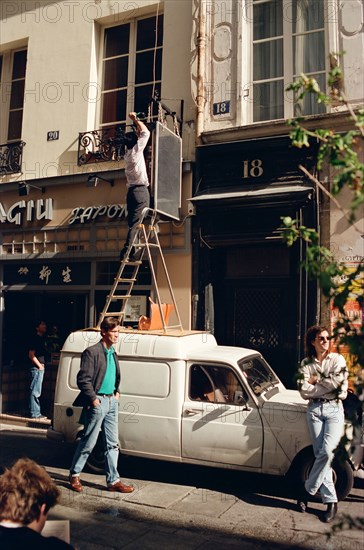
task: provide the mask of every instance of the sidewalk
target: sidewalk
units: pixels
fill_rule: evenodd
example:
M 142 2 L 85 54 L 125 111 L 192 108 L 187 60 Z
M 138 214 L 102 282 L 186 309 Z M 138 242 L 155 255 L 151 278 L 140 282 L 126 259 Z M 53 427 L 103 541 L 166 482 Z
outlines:
M 136 487 L 136 492 L 126 495 L 111 495 L 106 492 L 103 477 L 83 473 L 84 494 L 76 494 L 69 490 L 63 476 L 53 470 L 53 474 L 62 490 L 62 501 L 52 514 L 52 519 L 71 519 L 71 540 L 78 550 L 101 550 L 125 548 L 129 550 L 170 548 L 185 550 L 209 550 L 213 548 L 255 550 L 266 548 L 273 550 L 305 549 L 310 550 L 362 550 L 364 532 L 349 528 L 329 536 L 332 525 L 323 524 L 317 516 L 323 509 L 322 503 L 311 503 L 309 513 L 303 514 L 295 511 L 294 503 L 288 499 L 258 494 L 252 495 L 246 494 L 239 498 L 235 495 L 206 489 L 192 485 L 178 485 L 130 478 Z M 349 501 L 341 502 L 339 521 L 346 515 L 358 510 L 361 504 Z M 362 490 L 354 490 L 351 501 L 362 501 Z
M 51 420 L 47 418 L 48 419 L 33 419 L 29 417 L 25 416 L 23 411 L 19 412 L 7 413 L 0 413 L 0 425 L 9 425 L 22 427 L 29 428 L 48 429 L 51 424 Z

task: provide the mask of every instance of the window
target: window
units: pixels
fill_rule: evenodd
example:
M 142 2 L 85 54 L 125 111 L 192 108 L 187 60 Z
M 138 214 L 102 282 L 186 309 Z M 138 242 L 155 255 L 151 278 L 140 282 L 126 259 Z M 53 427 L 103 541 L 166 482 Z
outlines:
M 247 394 L 243 389 L 234 372 L 230 369 L 226 367 L 211 365 L 195 365 L 190 368 L 190 380 L 189 395 L 190 399 L 200 401 L 208 401 L 218 403 L 227 403 L 241 405 L 245 405 L 248 400 Z
M 164 398 L 168 397 L 170 393 L 171 375 L 170 366 L 166 363 L 148 362 L 143 359 L 142 361 L 128 361 L 123 359 L 120 364 L 122 375 L 122 393 L 125 395 L 132 395 L 140 397 Z
M 273 370 L 269 366 L 262 358 L 256 357 L 239 361 L 239 366 L 249 385 L 253 392 L 258 396 L 262 395 L 265 392 L 275 388 L 280 382 Z
M 2 122 L 0 139 L 1 143 L 6 142 L 18 141 L 21 139 L 25 88 L 25 82 L 27 58 L 27 49 L 17 51 L 9 52 L 2 55 L 0 63 L 0 80 L 2 92 L 1 95 L 1 116 Z
M 161 94 L 162 63 L 163 26 L 163 15 L 156 16 L 137 20 L 133 22 L 105 29 L 104 42 L 101 127 L 118 125 L 122 126 L 126 125 L 127 116 L 130 111 L 146 112 L 149 103 L 154 92 Z
M 285 90 L 290 83 L 303 72 L 315 78 L 319 83 L 321 88 L 325 89 L 326 76 L 325 9 L 324 0 L 297 0 L 289 2 L 282 0 L 253 0 L 252 6 L 253 36 L 253 118 L 254 122 L 284 118 L 288 118 L 292 116 L 316 114 L 324 112 L 325 106 L 316 104 L 314 98 L 306 97 L 301 110 L 293 103 L 292 99 Z

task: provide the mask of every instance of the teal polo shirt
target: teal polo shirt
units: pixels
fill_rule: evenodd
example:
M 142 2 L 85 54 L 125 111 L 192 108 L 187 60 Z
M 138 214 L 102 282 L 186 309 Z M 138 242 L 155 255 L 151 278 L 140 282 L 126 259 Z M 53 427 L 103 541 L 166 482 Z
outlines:
M 104 350 L 106 357 L 106 364 L 107 362 L 106 372 L 101 386 L 98 393 L 103 394 L 113 394 L 115 390 L 116 376 L 116 364 L 114 356 L 114 349 L 112 345 L 108 350 L 104 345 Z

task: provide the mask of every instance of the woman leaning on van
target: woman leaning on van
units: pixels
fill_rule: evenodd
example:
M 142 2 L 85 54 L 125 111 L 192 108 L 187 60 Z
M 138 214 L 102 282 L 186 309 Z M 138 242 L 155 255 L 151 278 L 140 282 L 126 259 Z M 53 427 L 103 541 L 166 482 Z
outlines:
M 309 328 L 305 337 L 306 357 L 302 362 L 300 367 L 299 390 L 302 397 L 309 400 L 307 410 L 307 421 L 315 458 L 313 466 L 298 499 L 298 509 L 302 512 L 306 511 L 309 496 L 320 490 L 323 503 L 328 505 L 322 519 L 325 523 L 333 520 L 337 512 L 338 506 L 331 465 L 334 456 L 334 452 L 339 443 L 344 431 L 344 413 L 342 401 L 346 397 L 348 384 L 347 382 L 348 374 L 346 363 L 343 355 L 329 352 L 330 344 L 329 334 L 326 328 L 317 325 Z

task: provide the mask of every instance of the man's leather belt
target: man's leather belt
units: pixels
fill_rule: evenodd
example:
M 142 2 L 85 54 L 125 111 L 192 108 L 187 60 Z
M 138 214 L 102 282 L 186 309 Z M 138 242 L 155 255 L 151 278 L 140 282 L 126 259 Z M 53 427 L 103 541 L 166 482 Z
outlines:
M 314 398 L 310 400 L 313 402 L 320 402 L 324 403 L 327 402 L 336 401 L 336 398 L 329 399 L 323 398 Z
M 113 396 L 115 394 L 111 393 L 113 394 L 97 394 L 98 397 L 105 397 L 109 398 Z

